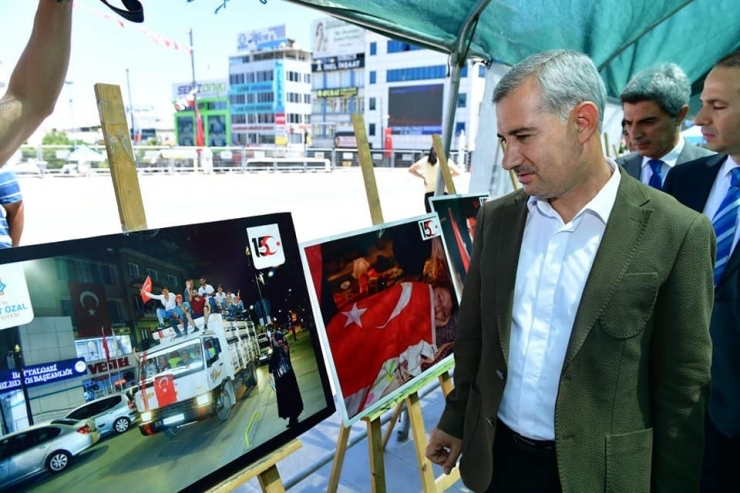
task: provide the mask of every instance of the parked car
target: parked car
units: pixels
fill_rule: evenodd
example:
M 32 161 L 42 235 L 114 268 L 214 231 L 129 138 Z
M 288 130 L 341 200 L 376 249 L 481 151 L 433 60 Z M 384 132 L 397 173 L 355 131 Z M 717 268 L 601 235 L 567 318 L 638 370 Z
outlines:
M 134 404 L 125 393 L 120 393 L 96 399 L 86 403 L 76 408 L 64 417 L 77 420 L 93 418 L 97 427 L 104 436 L 111 433 L 119 434 L 123 433 L 129 429 L 132 423 L 138 419 L 138 413 Z
M 43 424 L 36 425 L 0 437 L 0 488 L 4 488 L 47 470 L 54 474 L 64 471 L 69 465 L 72 457 L 77 456 L 94 445 L 100 438 L 100 432 L 92 419 L 84 420 L 75 420 L 62 418 Z

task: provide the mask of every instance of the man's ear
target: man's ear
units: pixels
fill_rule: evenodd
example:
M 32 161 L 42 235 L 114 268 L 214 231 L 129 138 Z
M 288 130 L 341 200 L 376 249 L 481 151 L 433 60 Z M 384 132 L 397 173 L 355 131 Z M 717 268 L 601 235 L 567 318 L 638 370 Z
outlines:
M 599 123 L 599 112 L 595 104 L 589 101 L 581 102 L 573 109 L 572 113 L 575 123 L 579 141 L 582 144 L 586 143 L 595 133 L 598 133 Z
M 678 113 L 676 117 L 676 126 L 680 128 L 681 125 L 687 114 L 689 110 L 689 106 L 688 105 L 684 105 Z

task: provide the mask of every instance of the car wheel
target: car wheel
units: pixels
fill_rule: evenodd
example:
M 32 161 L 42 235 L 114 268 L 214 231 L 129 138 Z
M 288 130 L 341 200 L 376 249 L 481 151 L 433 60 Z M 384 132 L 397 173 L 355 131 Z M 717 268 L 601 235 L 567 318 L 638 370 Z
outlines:
M 57 473 L 61 472 L 67 468 L 71 459 L 71 455 L 67 452 L 62 450 L 59 450 L 54 452 L 48 457 L 47 462 L 47 466 L 48 470 L 52 473 Z
M 126 432 L 130 428 L 130 423 L 129 419 L 124 417 L 120 417 L 114 422 L 113 427 L 116 433 L 119 434 Z

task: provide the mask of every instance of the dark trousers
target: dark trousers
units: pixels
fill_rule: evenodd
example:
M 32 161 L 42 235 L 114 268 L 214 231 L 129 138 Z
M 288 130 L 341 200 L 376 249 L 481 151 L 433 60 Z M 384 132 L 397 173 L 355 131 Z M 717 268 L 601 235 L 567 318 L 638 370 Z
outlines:
M 502 421 L 498 419 L 496 427 L 493 452 L 493 479 L 486 493 L 521 493 L 525 492 L 548 493 L 561 493 L 554 442 L 537 442 L 524 439 L 506 426 Z
M 701 493 L 735 493 L 740 492 L 740 437 L 730 438 L 720 433 L 714 425 L 708 415 L 705 421 L 705 454 L 702 475 Z

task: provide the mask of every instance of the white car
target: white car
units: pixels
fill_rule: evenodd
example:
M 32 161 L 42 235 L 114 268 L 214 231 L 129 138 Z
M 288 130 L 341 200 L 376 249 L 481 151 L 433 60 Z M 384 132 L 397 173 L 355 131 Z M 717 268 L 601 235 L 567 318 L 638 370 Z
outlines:
M 138 419 L 138 413 L 134 404 L 126 394 L 115 394 L 110 396 L 100 398 L 84 404 L 76 408 L 67 414 L 65 418 L 77 420 L 81 420 L 90 418 L 94 420 L 97 428 L 100 430 L 101 434 L 106 435 L 112 432 L 119 434 L 123 433 L 129 429 L 132 423 Z
M 69 465 L 72 457 L 77 456 L 94 445 L 100 438 L 100 433 L 92 419 L 80 421 L 62 418 L 43 424 L 36 425 L 0 437 L 0 488 L 5 488 L 46 470 L 54 474 L 64 471 Z

